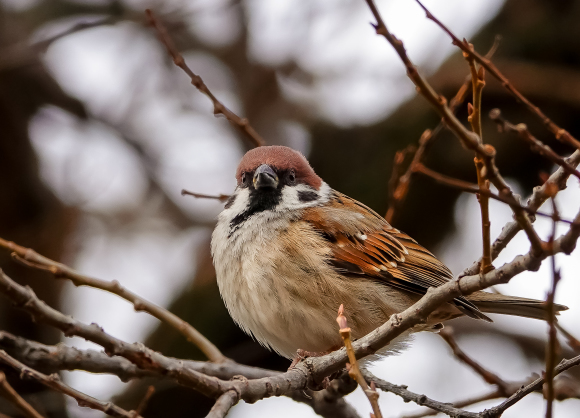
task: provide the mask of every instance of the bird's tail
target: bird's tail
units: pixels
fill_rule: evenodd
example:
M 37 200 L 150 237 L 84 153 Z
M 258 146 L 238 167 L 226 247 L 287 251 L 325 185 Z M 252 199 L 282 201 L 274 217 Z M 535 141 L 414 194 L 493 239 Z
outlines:
M 466 297 L 471 302 L 481 311 L 485 313 L 490 313 L 511 315 L 530 318 L 544 320 L 548 319 L 545 302 L 543 301 L 499 294 L 483 292 L 477 292 Z M 568 310 L 568 307 L 558 304 L 553 305 L 557 315 L 560 311 Z

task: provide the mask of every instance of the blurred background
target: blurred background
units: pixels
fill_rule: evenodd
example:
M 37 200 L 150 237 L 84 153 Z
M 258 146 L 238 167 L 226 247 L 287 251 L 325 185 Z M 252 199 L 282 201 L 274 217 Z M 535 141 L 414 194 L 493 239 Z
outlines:
M 164 22 L 190 66 L 228 107 L 247 118 L 268 143 L 289 145 L 307 155 L 318 174 L 332 186 L 384 214 L 387 210 L 389 181 L 395 151 L 416 143 L 424 129 L 436 127 L 439 118 L 416 93 L 393 49 L 373 32 L 370 13 L 362 0 L 187 0 L 147 1 L 129 0 L 0 0 L 0 236 L 66 263 L 87 274 L 118 281 L 141 296 L 166 307 L 195 326 L 229 356 L 241 363 L 285 370 L 289 362 L 265 350 L 242 333 L 230 319 L 219 296 L 209 251 L 209 238 L 221 203 L 179 196 L 182 188 L 213 195 L 233 191 L 235 166 L 250 144 L 224 119 L 213 117 L 211 103 L 190 85 L 187 76 L 174 66 L 144 18 L 144 8 L 152 8 Z M 487 52 L 498 34 L 503 36 L 494 61 L 523 93 L 572 134 L 580 137 L 580 2 L 525 0 L 428 0 L 426 5 L 461 38 L 469 38 L 480 52 Z M 7 253 L 0 253 L 0 267 L 18 282 L 32 286 L 45 302 L 83 321 L 99 323 L 108 332 L 127 341 L 141 341 L 167 355 L 201 360 L 203 356 L 180 335 L 117 297 L 96 290 L 81 288 L 14 264 Z M 475 197 L 436 185 L 429 179 L 417 177 L 393 223 L 433 251 L 458 274 L 481 254 L 479 208 Z M 465 319 L 453 323 L 461 348 L 505 380 L 521 380 L 543 369 L 547 325 L 537 320 L 494 317 L 494 325 Z M 441 401 L 461 400 L 490 390 L 480 378 L 456 360 L 440 336 L 421 333 L 407 352 L 376 363 L 372 369 L 378 376 Z M 466 63 L 447 38 L 411 0 L 378 1 L 388 27 L 404 41 L 411 58 L 439 91 L 451 99 L 469 72 Z M 498 149 L 498 165 L 516 191 L 526 197 L 540 181 L 540 172 L 552 172 L 555 167 L 513 137 L 498 132 L 485 116 L 484 139 Z M 214 402 L 168 381 L 156 384 L 156 392 L 144 413 L 145 417 L 203 417 Z M 62 375 L 69 384 L 96 397 L 113 400 L 129 410 L 136 407 L 151 381 L 123 383 L 115 377 L 68 371 Z M 573 151 L 558 142 L 489 76 L 483 98 L 483 114 L 497 106 L 511 122 L 526 122 L 534 134 L 564 156 Z M 426 158 L 428 167 L 474 182 L 473 157 L 446 131 L 435 141 Z M 555 300 L 572 308 L 561 315 L 561 324 L 580 336 L 580 251 L 557 259 L 563 278 Z M 97 417 L 101 415 L 11 374 L 11 383 L 41 412 L 51 417 Z M 76 338 L 65 338 L 47 326 L 34 324 L 2 298 L 0 306 L 0 329 L 49 344 L 62 342 L 86 349 L 91 344 Z M 235 406 L 230 417 L 315 417 L 307 406 L 278 398 Z M 537 273 L 525 273 L 498 289 L 505 293 L 544 299 L 550 280 L 550 268 L 542 267 Z M 579 182 L 574 178 L 557 199 L 562 216 L 572 218 L 580 205 Z M 544 413 L 541 395 L 534 394 L 507 411 L 505 417 L 541 417 Z M 392 417 L 420 409 L 389 394 L 380 395 L 384 415 Z M 511 218 L 510 209 L 492 201 L 492 239 Z M 494 264 L 499 265 L 528 250 L 526 237 L 518 235 Z M 556 418 L 578 417 L 579 399 L 555 404 Z M 365 417 L 371 411 L 367 399 L 358 391 L 346 397 Z M 550 235 L 551 223 L 540 218 L 536 224 L 544 239 Z M 18 416 L 2 398 L 0 412 Z M 477 411 L 498 402 L 491 401 L 470 408 Z M 563 341 L 561 357 L 573 354 Z M 458 113 L 466 121 L 465 106 Z

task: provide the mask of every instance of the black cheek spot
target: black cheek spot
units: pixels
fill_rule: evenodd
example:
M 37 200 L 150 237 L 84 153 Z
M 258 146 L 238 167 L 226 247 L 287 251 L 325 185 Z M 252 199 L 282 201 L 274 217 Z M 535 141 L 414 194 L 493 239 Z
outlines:
M 309 202 L 317 200 L 319 196 L 316 192 L 310 191 L 299 191 L 298 194 L 298 199 L 302 202 Z
M 236 195 L 231 195 L 226 202 L 225 206 L 223 207 L 226 209 L 230 208 L 234 203 L 236 198 Z

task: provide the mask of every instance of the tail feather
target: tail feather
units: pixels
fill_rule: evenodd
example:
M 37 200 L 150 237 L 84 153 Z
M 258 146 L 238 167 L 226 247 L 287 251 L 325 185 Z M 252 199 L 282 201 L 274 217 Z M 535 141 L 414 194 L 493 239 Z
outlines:
M 511 315 L 536 319 L 544 320 L 548 319 L 545 303 L 544 301 L 536 300 L 513 296 L 483 292 L 476 292 L 466 298 L 475 305 L 481 312 L 489 313 Z M 558 304 L 553 305 L 557 315 L 560 311 L 568 310 L 568 307 Z

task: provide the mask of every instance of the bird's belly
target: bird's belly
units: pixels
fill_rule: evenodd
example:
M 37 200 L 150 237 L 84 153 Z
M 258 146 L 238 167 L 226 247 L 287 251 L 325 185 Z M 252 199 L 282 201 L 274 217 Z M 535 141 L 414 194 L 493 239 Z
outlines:
M 298 349 L 314 352 L 322 352 L 335 348 L 341 344 L 341 340 L 335 319 L 336 315 L 336 309 L 330 307 L 335 304 L 329 300 L 325 301 L 324 295 L 314 286 L 309 289 L 295 289 L 293 285 L 289 284 L 287 278 L 276 274 L 261 274 L 259 278 L 250 274 L 241 276 L 247 285 L 238 287 L 238 294 L 226 302 L 231 315 L 240 326 L 262 344 L 270 347 L 280 354 L 288 358 L 294 357 Z M 309 297 L 302 297 L 306 291 Z
M 214 246 L 214 258 L 220 292 L 230 314 L 243 330 L 251 335 L 262 344 L 289 358 L 295 357 L 297 349 L 313 352 L 324 352 L 341 346 L 342 342 L 336 321 L 339 305 L 344 304 L 349 325 L 355 338 L 359 338 L 384 323 L 391 314 L 401 311 L 411 304 L 412 300 L 402 300 L 399 292 L 392 288 L 368 279 L 343 278 L 325 262 L 324 244 L 316 241 L 323 238 L 305 233 L 292 235 L 292 228 L 301 228 L 297 222 L 286 228 L 272 228 L 247 231 L 243 240 L 231 239 L 227 247 Z M 285 238 L 283 234 L 300 237 L 300 239 Z

